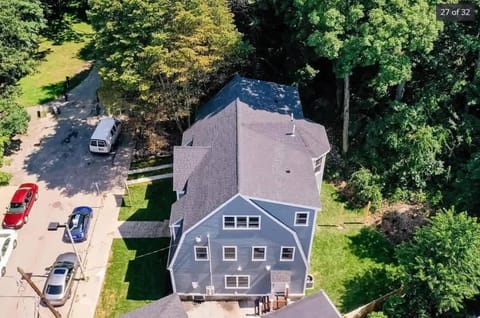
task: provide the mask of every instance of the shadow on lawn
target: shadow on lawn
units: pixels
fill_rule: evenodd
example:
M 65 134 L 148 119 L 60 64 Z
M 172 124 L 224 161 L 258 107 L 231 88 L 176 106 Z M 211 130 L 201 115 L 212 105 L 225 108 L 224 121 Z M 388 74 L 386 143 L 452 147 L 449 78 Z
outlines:
M 150 221 L 154 220 L 157 221 L 168 220 L 170 217 L 171 206 L 176 199 L 175 193 L 173 191 L 173 180 L 170 178 L 153 182 L 147 185 L 144 198 L 138 198 L 132 197 L 135 206 L 135 202 L 143 201 L 144 200 L 149 202 L 146 208 L 139 208 L 127 218 L 127 221 Z M 124 197 L 122 205 L 123 207 L 130 206 L 128 195 Z M 132 196 L 135 196 L 134 191 L 130 190 Z
M 65 81 L 60 81 L 60 82 L 49 84 L 41 87 L 41 90 L 46 93 L 46 97 L 40 100 L 40 105 L 56 99 L 64 94 Z M 75 87 L 81 83 L 90 73 L 91 67 L 86 68 L 73 76 L 70 80 L 70 84 L 69 91 Z
M 346 312 L 350 311 L 375 299 L 399 287 L 400 285 L 396 271 L 396 262 L 394 252 L 394 246 L 384 237 L 382 233 L 371 227 L 363 227 L 357 235 L 350 237 L 350 242 L 349 247 L 354 255 L 360 258 L 369 259 L 377 264 L 370 266 L 362 272 L 356 275 L 345 283 L 346 292 L 342 300 L 342 310 Z
M 135 259 L 129 261 L 128 267 L 124 281 L 129 283 L 127 295 L 127 299 L 132 300 L 156 300 L 172 293 L 172 289 L 169 274 L 166 268 L 168 256 L 169 239 L 166 238 L 162 239 L 154 238 L 156 239 L 124 239 L 126 245 L 129 250 L 136 250 Z
M 363 227 L 357 235 L 350 237 L 350 242 L 349 247 L 355 255 L 361 258 L 368 258 L 376 262 L 376 263 L 391 264 L 395 262 L 394 247 L 385 237 L 382 233 L 375 229 L 370 227 Z
M 396 274 L 394 266 L 379 266 L 372 269 L 369 269 L 355 276 L 345 283 L 346 290 L 347 290 L 342 300 L 342 306 L 341 310 L 343 313 L 347 313 L 380 297 L 400 287 L 400 283 Z

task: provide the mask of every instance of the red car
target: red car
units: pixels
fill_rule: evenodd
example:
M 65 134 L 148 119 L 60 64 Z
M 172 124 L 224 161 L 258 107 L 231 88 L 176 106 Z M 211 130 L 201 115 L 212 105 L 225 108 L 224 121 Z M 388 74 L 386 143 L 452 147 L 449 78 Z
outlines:
M 2 224 L 4 228 L 10 228 L 17 229 L 21 227 L 28 222 L 28 217 L 34 202 L 38 199 L 38 185 L 31 183 L 24 183 L 17 189 L 13 197 L 5 215 L 4 220 Z

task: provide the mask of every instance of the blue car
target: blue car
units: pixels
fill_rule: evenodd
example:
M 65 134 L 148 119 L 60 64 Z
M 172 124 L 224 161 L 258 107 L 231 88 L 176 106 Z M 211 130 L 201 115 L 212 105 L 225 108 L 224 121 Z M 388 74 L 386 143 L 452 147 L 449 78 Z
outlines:
M 81 242 L 86 240 L 89 227 L 92 216 L 93 218 L 93 213 L 92 208 L 85 206 L 81 206 L 75 208 L 70 216 L 68 220 L 67 225 L 70 230 L 72 238 L 74 242 Z M 64 232 L 64 236 L 63 237 L 65 242 L 71 242 L 66 228 Z

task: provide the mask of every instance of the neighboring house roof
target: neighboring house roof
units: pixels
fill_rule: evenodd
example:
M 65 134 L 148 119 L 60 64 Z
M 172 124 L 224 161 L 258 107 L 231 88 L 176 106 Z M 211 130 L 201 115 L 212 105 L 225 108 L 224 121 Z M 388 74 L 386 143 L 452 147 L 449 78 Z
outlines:
M 293 318 L 291 317 L 300 318 L 340 318 L 342 317 L 340 313 L 333 304 L 326 293 L 322 290 L 319 292 L 303 298 L 276 311 L 271 312 L 261 317 L 270 318 Z
M 135 310 L 120 316 L 120 318 L 188 318 L 181 301 L 177 294 L 172 294 L 156 301 L 139 308 Z
M 188 178 L 186 194 L 172 205 L 171 224 L 183 217 L 184 232 L 216 208 L 238 193 L 251 197 L 261 198 L 293 205 L 320 207 L 320 200 L 313 169 L 312 158 L 317 158 L 326 154 L 330 148 L 324 127 L 303 118 L 297 89 L 293 87 L 235 76 L 216 96 L 200 108 L 196 123 L 183 134 L 182 147 L 174 147 L 174 191 L 181 191 Z M 191 145 L 192 157 L 187 154 L 187 145 Z

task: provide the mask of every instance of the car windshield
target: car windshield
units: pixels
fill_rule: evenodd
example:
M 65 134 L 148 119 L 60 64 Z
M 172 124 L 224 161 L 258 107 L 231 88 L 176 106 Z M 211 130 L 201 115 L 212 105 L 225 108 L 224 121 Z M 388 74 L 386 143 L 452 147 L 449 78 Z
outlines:
M 11 213 L 22 213 L 25 209 L 25 205 L 22 203 L 18 203 L 12 202 L 10 205 L 8 212 Z
M 59 285 L 48 285 L 46 290 L 46 294 L 53 295 L 58 295 L 62 293 L 63 291 L 63 286 Z
M 75 214 L 70 218 L 69 227 L 70 230 L 77 230 L 77 228 L 80 232 L 82 229 L 83 222 L 84 216 L 80 214 Z

